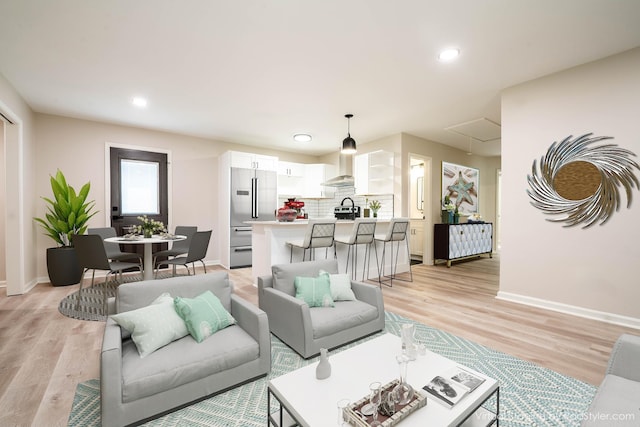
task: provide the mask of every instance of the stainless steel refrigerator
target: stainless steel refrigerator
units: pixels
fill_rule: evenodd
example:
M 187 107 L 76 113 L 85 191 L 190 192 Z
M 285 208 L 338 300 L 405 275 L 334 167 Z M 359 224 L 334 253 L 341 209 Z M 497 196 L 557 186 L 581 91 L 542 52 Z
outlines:
M 274 220 L 277 206 L 277 175 L 275 171 L 238 168 L 231 168 L 230 235 L 230 268 L 246 267 L 252 265 L 252 250 L 251 241 L 252 227 L 244 222 L 254 220 Z

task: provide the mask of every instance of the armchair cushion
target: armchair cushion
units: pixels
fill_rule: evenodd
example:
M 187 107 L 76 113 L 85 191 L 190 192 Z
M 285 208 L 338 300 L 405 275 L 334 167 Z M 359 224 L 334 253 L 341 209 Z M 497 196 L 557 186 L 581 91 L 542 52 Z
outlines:
M 175 309 L 180 317 L 184 320 L 186 327 L 193 338 L 200 343 L 218 331 L 236 323 L 232 315 L 226 311 L 219 299 L 210 291 L 206 291 L 195 298 L 186 298 L 176 297 L 174 301 Z
M 314 339 L 325 337 L 341 331 L 347 330 L 374 320 L 378 317 L 378 309 L 364 302 L 358 301 L 342 301 L 336 302 L 333 308 L 319 307 L 310 309 L 310 315 Z
M 317 277 L 305 277 L 299 276 L 294 279 L 294 284 L 296 291 L 296 298 L 302 300 L 310 307 L 334 307 L 334 302 L 331 295 L 330 282 L 328 272 Z
M 131 337 L 139 354 L 139 358 L 143 358 L 160 348 L 176 340 L 188 335 L 187 328 L 182 318 L 177 314 L 173 304 L 173 299 L 169 293 L 163 293 L 148 306 L 130 311 L 112 315 L 113 320 L 123 328 L 131 333 Z
M 330 284 L 331 295 L 334 301 L 352 301 L 356 300 L 356 297 L 352 290 L 351 285 L 351 281 L 350 277 L 346 274 L 330 274 L 321 269 L 320 274 L 326 274 L 329 276 Z

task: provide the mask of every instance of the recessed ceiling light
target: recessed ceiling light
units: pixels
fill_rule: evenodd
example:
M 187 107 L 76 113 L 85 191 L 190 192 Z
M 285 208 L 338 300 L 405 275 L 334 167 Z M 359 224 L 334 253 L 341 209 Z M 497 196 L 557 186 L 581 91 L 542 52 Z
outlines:
M 445 62 L 451 61 L 459 56 L 460 52 L 459 49 L 455 48 L 448 48 L 446 49 L 445 49 L 439 53 L 438 58 L 440 61 Z
M 143 108 L 147 106 L 147 101 L 145 98 L 141 97 L 133 97 L 131 101 L 134 106 L 138 107 Z
M 308 134 L 295 134 L 293 137 L 294 140 L 298 142 L 309 142 L 312 140 L 312 136 Z

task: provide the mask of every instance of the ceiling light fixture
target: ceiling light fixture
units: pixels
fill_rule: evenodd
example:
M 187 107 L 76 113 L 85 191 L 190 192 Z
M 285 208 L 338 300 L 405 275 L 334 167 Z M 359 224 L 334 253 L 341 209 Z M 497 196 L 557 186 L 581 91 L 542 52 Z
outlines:
M 302 134 L 295 134 L 293 137 L 294 140 L 298 142 L 309 142 L 312 140 L 312 136 L 308 134 L 304 134 L 300 133 Z
M 350 135 L 350 120 L 353 116 L 353 114 L 346 114 L 345 116 L 348 120 L 348 137 L 343 140 L 342 145 L 341 153 L 344 154 L 352 154 L 356 153 L 357 149 L 356 148 L 356 142 Z
M 440 52 L 438 56 L 438 59 L 443 62 L 448 62 L 453 60 L 458 57 L 460 53 L 459 49 L 455 48 L 447 48 Z
M 147 105 L 147 101 L 145 98 L 136 96 L 137 97 L 133 97 L 131 101 L 134 106 L 141 108 L 145 108 Z

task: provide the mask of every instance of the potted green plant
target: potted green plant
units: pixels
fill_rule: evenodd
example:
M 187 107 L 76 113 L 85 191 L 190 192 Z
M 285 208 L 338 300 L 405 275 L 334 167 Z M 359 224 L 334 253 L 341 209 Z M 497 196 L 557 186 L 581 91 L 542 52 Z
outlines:
M 87 228 L 87 221 L 98 212 L 93 211 L 96 202 L 86 200 L 90 189 L 90 182 L 85 183 L 78 193 L 74 188 L 68 184 L 62 172 L 58 170 L 55 177 L 51 176 L 50 180 L 53 198 L 41 197 L 48 205 L 48 211 L 43 218 L 34 218 L 42 227 L 47 235 L 55 241 L 59 246 L 47 249 L 47 268 L 50 280 L 53 286 L 63 286 L 78 283 L 82 277 L 83 269 L 78 263 L 72 240 L 73 234 L 84 234 Z
M 377 216 L 378 211 L 381 207 L 381 205 L 379 201 L 378 200 L 374 200 L 369 203 L 369 206 L 373 214 L 373 217 L 376 218 Z

